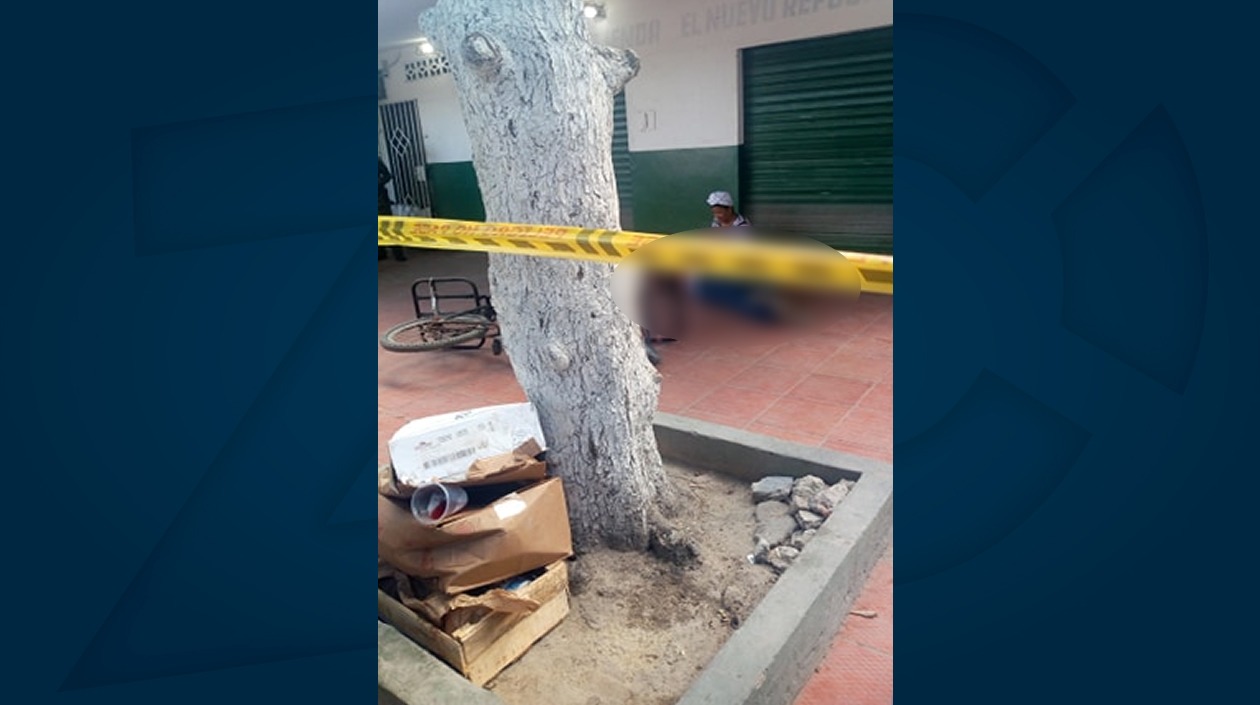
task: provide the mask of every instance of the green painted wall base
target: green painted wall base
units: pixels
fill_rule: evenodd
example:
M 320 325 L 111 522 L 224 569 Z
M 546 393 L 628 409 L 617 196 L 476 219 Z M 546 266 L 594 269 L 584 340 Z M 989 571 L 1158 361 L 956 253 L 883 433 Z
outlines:
M 485 221 L 485 210 L 472 161 L 451 163 L 431 163 L 426 165 L 433 208 L 433 217 L 447 219 L 479 221 Z
M 710 226 L 711 217 L 704 199 L 714 190 L 730 191 L 739 205 L 739 159 L 738 146 L 656 151 L 630 153 L 633 166 L 633 229 L 642 232 L 669 234 Z M 486 216 L 473 164 L 469 162 L 428 164 L 429 185 L 433 204 L 433 218 L 484 221 Z
M 633 168 L 634 229 L 641 232 L 668 234 L 709 227 L 712 217 L 704 201 L 709 193 L 716 190 L 730 191 L 739 207 L 739 154 L 737 146 L 639 152 L 630 152 Z

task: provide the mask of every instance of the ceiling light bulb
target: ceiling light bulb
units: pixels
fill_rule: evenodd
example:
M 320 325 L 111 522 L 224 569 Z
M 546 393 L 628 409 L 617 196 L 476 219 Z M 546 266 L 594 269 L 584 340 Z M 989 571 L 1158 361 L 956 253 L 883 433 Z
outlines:
M 583 13 L 585 17 L 589 19 L 593 19 L 598 16 L 599 10 L 595 5 L 591 4 L 586 4 L 583 8 Z
M 426 39 L 422 39 L 419 45 L 419 49 L 421 53 L 426 54 L 430 54 L 434 53 L 435 49 L 433 45 Z

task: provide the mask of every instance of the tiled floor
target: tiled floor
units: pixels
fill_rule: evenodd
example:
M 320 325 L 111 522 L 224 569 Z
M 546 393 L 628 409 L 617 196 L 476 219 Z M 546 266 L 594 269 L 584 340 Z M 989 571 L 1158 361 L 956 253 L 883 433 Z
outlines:
M 863 591 L 853 605 L 852 612 L 865 612 L 867 616 L 850 613 L 822 663 L 797 699 L 795 705 L 887 705 L 892 702 L 893 684 L 892 626 L 893 618 L 892 577 L 892 552 L 891 547 L 876 565 Z
M 804 330 L 742 326 L 660 345 L 662 385 L 659 410 L 795 441 L 892 462 L 892 298 L 871 295 L 845 306 L 841 312 Z M 379 459 L 386 461 L 388 437 L 408 419 L 477 406 L 525 400 L 505 356 L 493 356 L 488 345 L 480 350 L 401 354 L 379 350 Z M 878 565 L 853 609 L 875 609 L 879 614 L 874 619 L 850 615 L 822 665 L 795 705 L 887 704 L 892 694 L 892 555 L 891 548 Z M 380 261 L 378 331 L 414 317 L 408 288 L 414 279 L 427 276 L 464 276 L 486 289 L 485 256 L 480 254 L 410 250 L 408 262 Z

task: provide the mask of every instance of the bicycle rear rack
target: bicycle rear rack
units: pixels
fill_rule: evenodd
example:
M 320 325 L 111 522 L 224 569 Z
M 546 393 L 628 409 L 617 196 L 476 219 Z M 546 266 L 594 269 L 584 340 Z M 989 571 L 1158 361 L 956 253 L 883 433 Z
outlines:
M 475 282 L 465 278 L 454 277 L 436 278 L 417 279 L 411 287 L 414 308 L 417 319 L 439 316 L 452 316 L 470 314 L 483 316 L 493 323 L 496 319 L 490 296 L 481 294 Z M 499 338 L 498 326 L 492 326 L 491 331 L 478 342 L 450 346 L 450 349 L 478 349 L 484 346 L 487 338 L 495 339 Z M 441 302 L 446 300 L 471 301 L 473 308 L 455 311 L 445 311 L 441 309 Z M 463 291 L 463 293 L 439 293 L 440 285 L 447 291 Z M 502 346 L 496 346 L 496 356 Z M 425 303 L 429 304 L 425 310 Z

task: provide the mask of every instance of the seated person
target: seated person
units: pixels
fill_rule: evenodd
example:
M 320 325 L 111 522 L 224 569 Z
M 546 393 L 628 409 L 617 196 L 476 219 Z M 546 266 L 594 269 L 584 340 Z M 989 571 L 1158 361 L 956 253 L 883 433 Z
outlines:
M 708 196 L 707 201 L 713 216 L 711 227 L 718 228 L 728 227 L 751 226 L 750 222 L 735 210 L 733 198 L 729 192 L 721 191 L 715 191 Z
M 763 300 L 763 288 L 750 283 L 706 278 L 701 277 L 697 283 L 696 292 L 700 299 L 707 303 L 735 310 L 755 320 L 766 322 L 773 322 L 777 317 L 773 307 Z M 713 217 L 711 227 L 721 229 L 743 227 L 751 227 L 751 222 L 735 210 L 733 198 L 729 192 L 721 191 L 711 192 L 706 200 Z M 737 236 L 742 234 L 731 233 Z

